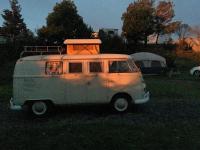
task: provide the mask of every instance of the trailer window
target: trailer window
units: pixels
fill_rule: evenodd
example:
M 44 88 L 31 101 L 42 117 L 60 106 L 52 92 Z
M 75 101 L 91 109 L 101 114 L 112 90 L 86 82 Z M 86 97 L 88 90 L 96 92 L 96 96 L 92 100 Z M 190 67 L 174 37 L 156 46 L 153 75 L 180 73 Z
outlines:
M 151 63 L 151 67 L 162 67 L 160 61 L 152 61 Z
M 89 69 L 90 73 L 99 73 L 103 72 L 102 66 L 102 62 L 89 62 Z
M 129 65 L 127 61 L 109 61 L 109 73 L 126 73 L 133 72 L 133 71 Z
M 144 68 L 144 63 L 141 61 L 137 61 L 135 62 L 138 68 Z
M 69 65 L 69 73 L 82 73 L 82 63 L 72 62 L 74 63 L 70 62 Z
M 48 61 L 50 62 L 46 62 L 46 64 L 45 71 L 47 75 L 59 75 L 63 73 L 63 63 L 59 61 Z

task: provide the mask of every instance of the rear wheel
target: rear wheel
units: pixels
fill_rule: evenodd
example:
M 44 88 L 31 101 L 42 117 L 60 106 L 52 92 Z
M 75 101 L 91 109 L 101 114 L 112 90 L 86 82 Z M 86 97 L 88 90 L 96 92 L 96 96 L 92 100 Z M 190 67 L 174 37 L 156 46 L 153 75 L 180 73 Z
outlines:
M 114 111 L 122 113 L 127 111 L 129 109 L 130 105 L 130 99 L 126 96 L 116 96 L 112 101 L 112 103 L 111 103 L 114 110 Z
M 195 70 L 197 71 L 194 71 L 193 75 L 197 77 L 200 77 L 200 71 L 199 70 Z
M 32 103 L 31 104 L 29 108 L 30 108 L 32 114 L 39 117 L 42 117 L 46 115 L 50 112 L 52 104 L 51 103 L 46 101 L 47 102 L 43 101 L 35 101 Z

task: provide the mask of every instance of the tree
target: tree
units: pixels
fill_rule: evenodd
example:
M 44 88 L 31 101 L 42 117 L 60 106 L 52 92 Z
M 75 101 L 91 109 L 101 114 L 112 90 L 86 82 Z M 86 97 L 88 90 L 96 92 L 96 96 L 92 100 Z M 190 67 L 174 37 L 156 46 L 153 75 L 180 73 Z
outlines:
M 191 29 L 189 25 L 187 24 L 180 24 L 177 29 L 176 32 L 177 35 L 179 40 L 179 48 L 183 49 L 187 49 L 185 48 L 183 47 L 188 47 L 188 45 L 185 41 L 185 39 L 190 33 Z
M 73 1 L 71 0 L 64 0 L 60 3 L 56 3 L 56 4 L 53 9 L 53 12 L 48 15 L 47 18 L 47 25 L 39 29 L 37 33 L 38 33 L 39 39 L 43 40 L 41 41 L 46 41 L 46 45 L 47 43 L 51 44 L 55 43 L 55 42 L 59 44 L 63 43 L 64 39 L 69 38 L 87 38 L 91 36 L 92 30 L 92 29 L 85 24 L 82 17 L 78 14 L 77 9 Z
M 125 53 L 126 47 L 124 39 L 120 36 L 116 35 L 112 36 L 106 33 L 101 29 L 100 31 L 99 29 L 99 38 L 100 38 L 102 42 L 101 47 L 101 53 Z
M 130 4 L 129 5 L 125 13 L 123 13 L 122 17 L 123 23 L 122 32 L 123 30 L 123 35 L 126 37 L 129 44 L 131 43 L 136 44 L 140 42 L 140 41 L 144 41 L 146 45 L 147 43 L 147 37 L 152 34 L 154 33 L 154 25 L 155 25 L 153 13 L 154 13 L 153 5 L 153 1 L 151 0 L 137 0 L 137 1 Z
M 137 0 L 136 2 L 132 3 L 128 6 L 127 11 L 123 14 L 122 18 L 123 22 L 123 26 L 122 29 L 124 34 L 128 41 L 129 43 L 131 40 L 136 41 L 133 43 L 138 43 L 138 41 L 143 41 L 147 44 L 147 37 L 152 34 L 156 34 L 157 35 L 156 44 L 160 35 L 175 33 L 176 29 L 180 22 L 172 22 L 172 18 L 174 17 L 174 11 L 173 7 L 174 7 L 173 3 L 170 1 L 160 1 L 157 6 L 154 4 L 154 0 Z
M 2 51 L 4 51 L 4 55 L 2 52 L 0 55 L 4 58 L 11 59 L 9 60 L 15 59 L 19 57 L 19 55 L 23 49 L 23 46 L 26 45 L 32 44 L 34 41 L 34 36 L 32 32 L 28 29 L 27 30 L 26 24 L 25 24 L 21 14 L 21 8 L 17 0 L 9 0 L 11 8 L 10 10 L 8 9 L 3 10 L 3 12 L 2 16 L 4 20 L 3 25 L 0 29 L 0 34 L 7 38 L 8 38 L 7 43 L 3 45 Z
M 6 36 L 10 37 L 11 41 L 15 42 L 14 41 L 16 40 L 17 36 L 27 35 L 29 31 L 28 30 L 24 21 L 21 14 L 21 8 L 17 0 L 9 0 L 11 8 L 11 10 L 5 9 L 3 12 L 2 16 L 4 20 L 3 25 L 1 29 L 1 34 L 5 35 Z
M 190 26 L 187 24 L 180 24 L 177 29 L 176 32 L 176 33 L 178 36 L 179 40 L 183 40 L 189 35 L 191 27 L 190 29 Z
M 155 8 L 155 13 L 156 27 L 156 31 L 157 37 L 156 44 L 158 41 L 158 39 L 160 35 L 169 34 L 170 34 L 175 32 L 177 28 L 180 23 L 179 21 L 173 22 L 172 21 L 173 17 L 175 16 L 174 11 L 174 6 L 173 2 L 169 1 L 160 1 L 156 7 Z
M 176 22 L 172 22 L 166 25 L 164 29 L 164 32 L 162 33 L 167 34 L 175 33 L 179 27 L 181 23 L 180 21 L 174 21 Z

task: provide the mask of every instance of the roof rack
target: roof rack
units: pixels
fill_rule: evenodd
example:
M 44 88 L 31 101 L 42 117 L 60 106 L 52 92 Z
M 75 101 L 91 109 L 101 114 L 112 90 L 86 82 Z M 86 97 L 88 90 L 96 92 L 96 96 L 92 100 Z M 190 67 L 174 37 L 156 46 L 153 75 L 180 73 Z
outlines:
M 33 55 L 38 54 L 36 55 L 41 54 L 39 55 L 48 54 L 59 54 L 61 55 L 64 50 L 63 47 L 59 46 L 24 46 L 24 51 L 21 52 L 20 57 L 20 58 L 25 54 L 29 54 Z

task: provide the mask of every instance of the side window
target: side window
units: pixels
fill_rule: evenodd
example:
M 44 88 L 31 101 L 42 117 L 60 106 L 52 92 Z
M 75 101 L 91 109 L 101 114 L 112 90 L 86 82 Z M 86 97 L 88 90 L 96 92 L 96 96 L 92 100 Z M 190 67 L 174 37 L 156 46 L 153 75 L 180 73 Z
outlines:
M 48 61 L 50 62 L 46 62 L 46 64 L 45 71 L 47 75 L 59 75 L 63 73 L 63 63 L 60 61 Z
M 160 61 L 152 61 L 151 63 L 151 67 L 162 67 Z
M 82 63 L 76 62 L 69 62 L 69 73 L 82 73 Z
M 142 68 L 144 68 L 144 65 L 142 61 L 137 61 L 135 62 L 137 66 L 137 67 Z
M 109 73 L 117 73 L 118 72 L 117 61 L 109 61 Z
M 102 66 L 104 66 L 102 64 L 104 63 L 100 62 L 89 62 L 89 72 L 92 73 L 99 73 L 103 72 Z
M 127 61 L 109 61 L 109 73 L 126 73 L 133 72 L 129 66 Z

